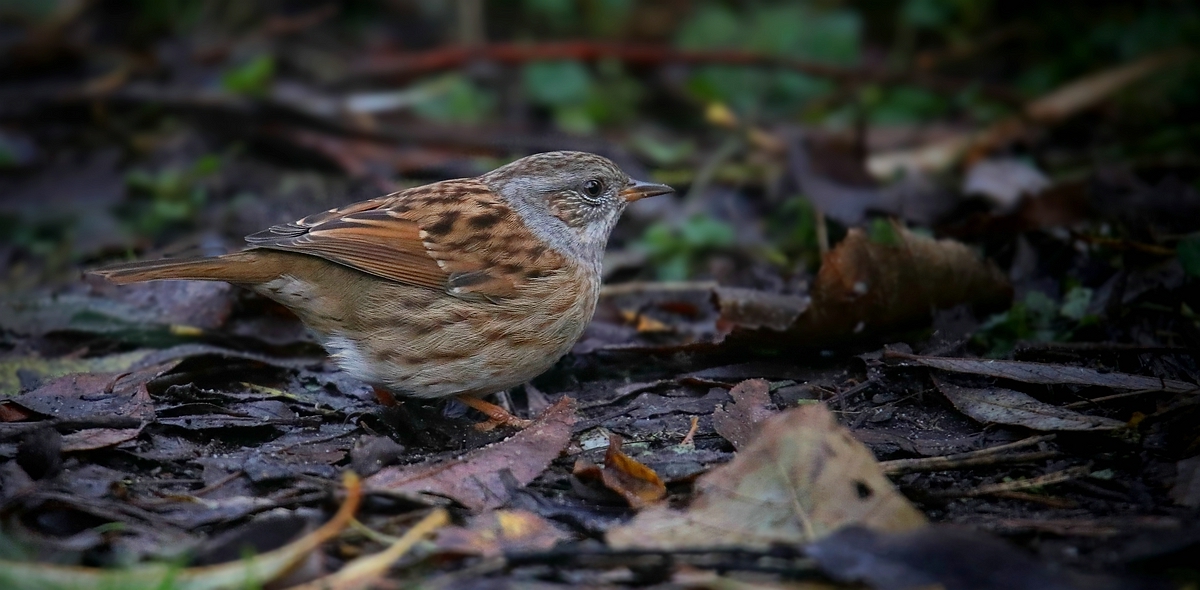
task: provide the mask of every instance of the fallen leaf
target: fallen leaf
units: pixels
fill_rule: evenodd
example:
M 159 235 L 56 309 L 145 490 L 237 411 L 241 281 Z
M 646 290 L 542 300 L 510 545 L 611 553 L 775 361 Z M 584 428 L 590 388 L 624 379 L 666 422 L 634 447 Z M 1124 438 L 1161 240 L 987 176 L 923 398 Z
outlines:
M 574 402 L 569 398 L 563 398 L 537 418 L 530 426 L 501 442 L 471 451 L 459 457 L 450 460 L 385 468 L 365 481 L 368 491 L 381 491 L 426 493 L 449 497 L 474 510 L 500 507 L 508 500 L 510 492 L 501 473 L 507 471 L 519 485 L 524 486 L 538 477 L 569 443 L 574 419 Z
M 873 239 L 860 229 L 851 229 L 845 239 L 825 256 L 811 290 L 811 305 L 789 329 L 789 334 L 799 342 L 824 347 L 913 327 L 929 320 L 933 309 L 943 309 L 965 304 L 983 308 L 1003 308 L 1011 301 L 1012 289 L 1003 273 L 989 262 L 981 260 L 971 248 L 952 240 L 937 240 L 915 234 L 893 223 L 889 235 Z
M 144 385 L 163 371 L 155 368 L 130 374 L 107 373 L 73 374 L 57 378 L 34 390 L 12 398 L 12 402 L 27 410 L 59 420 L 85 422 L 98 416 L 122 416 L 145 421 L 152 419 L 154 415 L 153 402 Z
M 450 526 L 440 530 L 435 540 L 435 544 L 440 552 L 464 555 L 475 555 L 487 558 L 498 557 L 505 553 L 549 550 L 561 541 L 566 540 L 570 537 L 544 518 L 526 510 L 496 510 L 472 518 L 467 527 Z
M 967 305 L 983 310 L 1003 310 L 1011 304 L 1012 289 L 1004 274 L 990 262 L 980 259 L 970 247 L 952 240 L 938 240 L 918 235 L 897 224 L 885 224 L 874 239 L 858 227 L 850 230 L 844 240 L 825 256 L 808 297 L 769 293 L 748 289 L 719 287 L 702 283 L 641 284 L 636 292 L 629 289 L 610 289 L 602 295 L 608 299 L 629 299 L 639 296 L 664 308 L 664 298 L 691 302 L 706 293 L 720 314 L 700 326 L 676 327 L 681 337 L 668 340 L 641 339 L 633 343 L 611 344 L 604 347 L 616 350 L 706 350 L 720 344 L 733 347 L 826 349 L 873 339 L 930 322 L 934 310 Z
M 0 395 L 11 395 L 19 393 L 23 388 L 23 382 L 34 381 L 42 381 L 74 373 L 92 373 L 105 372 L 118 373 L 127 371 L 155 351 L 149 350 L 136 350 L 134 351 L 99 357 L 45 359 L 38 356 L 0 358 Z
M 92 450 L 113 446 L 137 438 L 142 431 L 142 427 L 126 429 L 100 428 L 87 429 L 63 435 L 61 452 L 72 452 Z
M 358 477 L 348 471 L 344 479 L 347 492 L 342 505 L 332 519 L 314 531 L 281 548 L 258 555 L 216 565 L 180 569 L 176 564 L 159 563 L 116 569 L 56 565 L 38 562 L 0 560 L 0 583 L 7 588 L 169 588 L 179 590 L 206 590 L 220 588 L 260 587 L 286 573 L 326 542 L 336 537 L 353 518 L 361 499 L 361 488 Z
M 620 436 L 610 435 L 603 466 L 598 466 L 580 458 L 574 466 L 573 475 L 582 481 L 599 481 L 608 489 L 620 495 L 633 508 L 640 509 L 659 501 L 667 495 L 665 485 L 656 472 L 620 450 L 623 442 Z
M 21 334 L 34 335 L 65 331 L 99 334 L 115 340 L 153 347 L 177 343 L 222 326 L 229 317 L 234 302 L 233 287 L 227 283 L 196 281 L 156 281 L 125 286 L 114 290 L 109 296 L 69 294 L 0 300 L 0 328 Z
M 999 538 L 975 530 L 949 525 L 933 525 L 910 531 L 886 532 L 857 527 L 848 527 L 814 543 L 804 550 L 829 577 L 844 583 L 864 583 L 875 590 L 911 590 L 931 588 L 950 590 L 1076 590 L 1080 588 L 1120 588 L 1119 580 L 1099 575 L 1087 576 L 1086 584 L 1057 568 L 1049 567 Z
M 712 415 L 713 425 L 716 432 L 731 443 L 736 449 L 741 449 L 754 438 L 763 422 L 775 414 L 769 394 L 769 383 L 762 379 L 752 379 L 740 382 L 730 392 L 733 402 L 716 407 Z
M 1170 491 L 1170 495 L 1176 504 L 1195 508 L 1200 506 L 1200 455 L 1176 462 L 1176 477 Z
M 746 329 L 768 328 L 773 330 L 782 331 L 788 329 L 809 306 L 808 298 L 791 295 L 786 295 L 764 292 L 751 289 L 724 287 L 715 287 L 713 292 L 719 308 L 721 321 Z
M 967 358 L 950 358 L 913 355 L 896 351 L 886 351 L 884 357 L 898 360 L 905 364 L 912 364 L 951 372 L 978 375 L 1035 384 L 1054 385 L 1077 385 L 1103 387 L 1115 389 L 1164 391 L 1172 393 L 1188 393 L 1200 391 L 1200 385 L 1177 380 L 1116 372 L 1104 372 L 1091 368 L 1030 362 Z
M 934 380 L 937 387 L 956 408 L 968 416 L 982 423 L 1020 426 L 1038 431 L 1092 431 L 1113 430 L 1126 426 L 1124 422 L 1104 417 L 1091 416 L 1042 402 L 1022 392 L 992 387 L 986 388 L 969 388 Z
M 712 470 L 697 480 L 695 497 L 685 512 L 658 505 L 642 512 L 629 523 L 610 530 L 607 538 L 612 547 L 667 549 L 710 547 L 768 548 L 773 544 L 800 544 L 818 539 L 845 525 L 858 524 L 878 530 L 903 531 L 925 526 L 925 517 L 894 489 L 868 449 L 835 422 L 833 415 L 822 404 L 791 409 L 766 421 L 757 437 L 729 463 Z

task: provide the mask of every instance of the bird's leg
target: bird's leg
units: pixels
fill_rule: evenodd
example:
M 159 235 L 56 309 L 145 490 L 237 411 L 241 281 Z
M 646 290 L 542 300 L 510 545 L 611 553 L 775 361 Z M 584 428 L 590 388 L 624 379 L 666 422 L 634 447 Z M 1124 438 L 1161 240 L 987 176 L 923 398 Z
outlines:
M 487 402 L 479 398 L 465 395 L 455 397 L 461 403 L 486 415 L 489 419 L 485 422 L 477 423 L 474 428 L 483 431 L 491 430 L 499 426 L 520 429 L 528 427 L 532 422 L 515 416 L 500 406 Z

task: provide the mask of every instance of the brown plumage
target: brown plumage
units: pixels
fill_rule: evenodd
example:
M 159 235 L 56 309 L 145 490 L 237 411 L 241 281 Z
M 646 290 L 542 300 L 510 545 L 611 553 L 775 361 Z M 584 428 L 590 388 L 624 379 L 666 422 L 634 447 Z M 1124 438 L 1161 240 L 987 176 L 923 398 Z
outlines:
M 470 397 L 501 391 L 539 375 L 570 349 L 592 317 L 600 288 L 600 262 L 609 233 L 628 202 L 671 191 L 668 186 L 632 181 L 611 160 L 581 152 L 553 152 L 529 156 L 477 178 L 442 181 L 321 213 L 248 236 L 248 250 L 212 258 L 137 262 L 93 271 L 118 284 L 161 279 L 221 280 L 243 285 L 292 309 L 316 334 L 341 368 L 362 380 L 398 394 L 428 398 L 459 395 L 476 408 Z

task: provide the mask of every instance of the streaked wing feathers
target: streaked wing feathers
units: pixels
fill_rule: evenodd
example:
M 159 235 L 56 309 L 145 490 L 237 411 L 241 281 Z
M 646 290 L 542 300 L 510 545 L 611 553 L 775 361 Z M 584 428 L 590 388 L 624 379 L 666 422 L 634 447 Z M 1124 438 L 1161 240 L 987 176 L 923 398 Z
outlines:
M 277 225 L 245 238 L 251 246 L 313 255 L 397 282 L 448 291 L 453 296 L 494 300 L 515 297 L 524 281 L 560 268 L 565 260 L 555 251 L 529 244 L 536 241 L 513 211 L 480 183 L 469 179 L 432 184 L 309 216 L 294 222 Z

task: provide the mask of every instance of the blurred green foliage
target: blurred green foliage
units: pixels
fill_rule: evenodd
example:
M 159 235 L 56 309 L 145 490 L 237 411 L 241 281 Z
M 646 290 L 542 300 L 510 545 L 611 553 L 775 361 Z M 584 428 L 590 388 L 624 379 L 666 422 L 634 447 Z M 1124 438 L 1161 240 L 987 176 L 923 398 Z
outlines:
M 180 168 L 167 168 L 154 173 L 141 170 L 132 171 L 125 177 L 130 198 L 118 208 L 118 214 L 136 234 L 154 236 L 171 227 L 193 221 L 208 199 L 208 191 L 203 181 L 219 171 L 223 163 L 222 156 L 211 154 L 199 158 L 189 166 Z
M 809 59 L 844 65 L 855 64 L 859 58 L 861 24 L 858 14 L 852 10 L 839 8 L 822 9 L 810 4 L 756 4 L 745 11 L 737 11 L 723 3 L 710 2 L 697 9 L 681 27 L 676 37 L 676 43 L 680 48 L 697 50 L 727 48 L 762 52 L 771 55 Z M 786 116 L 795 114 L 809 102 L 828 96 L 835 88 L 830 82 L 795 72 L 748 67 L 715 65 L 696 68 L 688 83 L 689 90 L 702 101 L 726 103 L 742 116 Z
M 1040 291 L 1032 291 L 1021 301 L 1016 302 L 1008 311 L 993 316 L 983 323 L 973 337 L 974 342 L 987 350 L 986 355 L 995 358 L 1008 355 L 1019 342 L 1044 342 L 1069 341 L 1080 328 L 1097 323 L 1098 318 L 1087 314 L 1087 310 L 1092 301 L 1093 290 L 1080 286 L 1072 286 L 1064 295 L 1060 303 Z
M 736 235 L 733 228 L 725 223 L 704 215 L 695 215 L 678 224 L 659 222 L 649 227 L 636 246 L 645 253 L 652 263 L 660 280 L 683 280 L 688 278 L 699 261 L 712 252 L 730 247 L 735 243 Z
M 451 73 L 418 84 L 416 88 L 424 91 L 424 96 L 415 102 L 413 106 L 414 112 L 422 118 L 443 123 L 462 124 L 476 124 L 492 116 L 497 100 L 494 92 L 477 84 L 461 73 Z
M 275 60 L 271 55 L 263 54 L 255 57 L 240 65 L 227 70 L 223 73 L 220 80 L 222 88 L 232 93 L 257 97 L 265 96 L 268 92 L 275 72 Z
M 547 25 L 551 32 L 558 34 L 586 34 L 603 37 L 609 37 L 621 34 L 627 28 L 627 21 L 635 0 L 523 0 L 523 10 L 533 21 Z
M 1188 237 L 1180 241 L 1176 249 L 1178 259 L 1185 273 L 1189 276 L 1195 278 L 1200 278 L 1200 234 L 1196 234 Z
M 580 134 L 594 133 L 601 126 L 615 126 L 632 120 L 637 113 L 637 104 L 642 94 L 641 85 L 626 74 L 621 63 L 613 60 L 600 61 L 593 71 L 580 62 L 565 60 L 531 62 L 522 68 L 522 83 L 524 91 L 532 104 L 549 110 L 557 126 L 564 131 Z
M 780 255 L 769 256 L 785 264 L 790 261 L 801 262 L 805 268 L 814 269 L 820 263 L 819 254 L 817 224 L 817 217 L 810 201 L 802 195 L 786 199 L 766 220 L 766 235 Z

